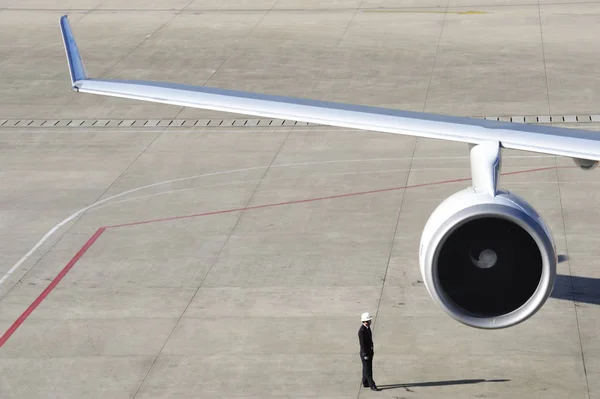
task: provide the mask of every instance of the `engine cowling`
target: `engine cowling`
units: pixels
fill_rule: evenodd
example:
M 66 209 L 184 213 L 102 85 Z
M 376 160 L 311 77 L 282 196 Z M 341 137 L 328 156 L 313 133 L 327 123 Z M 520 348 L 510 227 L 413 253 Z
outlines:
M 422 234 L 419 254 L 421 271 L 427 290 L 436 303 L 453 318 L 468 326 L 485 329 L 496 329 L 509 327 L 525 321 L 541 308 L 553 289 L 558 261 L 554 242 L 550 229 L 534 209 L 520 197 L 503 190 L 494 196 L 476 193 L 473 188 L 468 188 L 453 195 L 441 203 L 431 215 Z
M 595 169 L 598 165 L 598 161 L 592 160 L 573 158 L 574 163 L 581 169 L 584 170 L 591 170 Z

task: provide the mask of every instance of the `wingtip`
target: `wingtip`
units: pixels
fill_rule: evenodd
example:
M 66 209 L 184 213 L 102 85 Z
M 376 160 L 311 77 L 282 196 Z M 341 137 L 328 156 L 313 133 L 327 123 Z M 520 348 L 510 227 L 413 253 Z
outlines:
M 76 42 L 69 23 L 67 15 L 62 15 L 60 18 L 61 33 L 65 50 L 73 90 L 78 90 L 76 83 L 79 81 L 87 79 L 87 74 Z

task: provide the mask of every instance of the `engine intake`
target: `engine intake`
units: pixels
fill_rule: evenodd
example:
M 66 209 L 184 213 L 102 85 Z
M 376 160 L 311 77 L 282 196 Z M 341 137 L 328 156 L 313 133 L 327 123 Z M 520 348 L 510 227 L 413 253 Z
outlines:
M 441 308 L 458 321 L 473 327 L 488 329 L 506 328 L 522 322 L 537 312 L 543 305 L 552 291 L 556 273 L 557 257 L 554 243 L 549 229 L 535 210 L 520 197 L 503 190 L 494 196 L 476 193 L 470 188 L 449 197 L 432 214 L 425 227 L 421 241 L 420 255 L 421 269 L 425 284 L 431 296 Z
M 591 170 L 595 169 L 598 165 L 598 161 L 592 160 L 573 158 L 574 163 L 581 169 L 584 170 Z

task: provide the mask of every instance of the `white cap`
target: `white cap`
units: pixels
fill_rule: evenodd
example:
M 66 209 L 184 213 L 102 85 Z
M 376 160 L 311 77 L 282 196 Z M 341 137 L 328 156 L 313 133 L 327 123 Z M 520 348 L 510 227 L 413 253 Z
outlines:
M 361 315 L 361 321 L 363 322 L 372 320 L 372 319 L 371 315 L 367 312 L 366 312 Z

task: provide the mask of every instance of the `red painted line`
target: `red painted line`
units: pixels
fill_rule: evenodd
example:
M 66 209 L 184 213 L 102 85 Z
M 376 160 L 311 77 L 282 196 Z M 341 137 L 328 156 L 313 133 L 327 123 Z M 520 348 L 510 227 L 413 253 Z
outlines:
M 142 221 L 133 222 L 115 225 L 107 226 L 107 228 L 115 228 L 169 221 L 230 213 L 234 212 L 252 210 L 295 204 L 305 203 L 349 197 L 407 189 L 460 182 L 471 180 L 471 177 L 427 183 L 382 189 L 381 189 L 322 197 L 297 200 L 275 203 L 223 210 L 210 212 L 171 217 Z M 504 173 L 501 175 L 511 175 L 535 172 L 556 169 L 558 168 L 553 166 L 551 167 L 546 167 L 519 171 Z
M 102 234 L 107 229 L 104 227 L 100 227 L 95 233 L 84 245 L 77 253 L 67 264 L 48 286 L 12 325 L 4 334 L 0 339 L 0 347 L 2 347 L 11 336 L 18 328 L 51 292 L 77 262 Z
M 267 204 L 248 207 L 189 215 L 135 222 L 117 225 L 102 227 L 98 229 L 95 233 L 84 245 L 67 264 L 48 286 L 0 338 L 0 349 L 20 326 L 51 292 L 86 252 L 108 228 L 113 228 L 130 226 L 167 221 L 229 213 L 233 212 L 273 207 L 294 204 L 305 203 L 324 200 L 334 199 L 406 189 L 438 185 L 466 181 L 470 180 L 471 178 L 456 179 L 390 188 L 374 190 L 321 197 Z M 511 175 L 535 172 L 556 169 L 557 167 L 546 167 L 505 173 L 501 175 Z M 570 168 L 568 167 L 558 167 L 559 168 Z
M 211 212 L 172 217 L 134 222 L 116 225 L 106 226 L 109 228 L 113 228 L 135 226 L 145 224 L 176 220 L 222 214 L 250 210 L 296 204 L 341 198 L 369 194 L 386 192 L 432 185 L 439 184 L 465 181 L 469 179 L 459 179 L 440 182 L 428 183 L 415 185 L 381 189 L 361 192 L 341 194 L 330 196 L 305 199 L 259 205 Z

